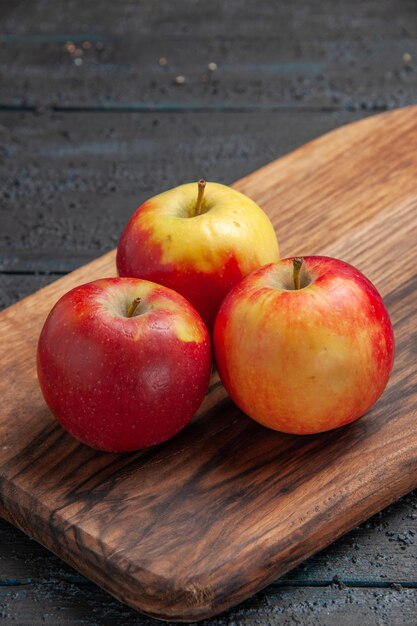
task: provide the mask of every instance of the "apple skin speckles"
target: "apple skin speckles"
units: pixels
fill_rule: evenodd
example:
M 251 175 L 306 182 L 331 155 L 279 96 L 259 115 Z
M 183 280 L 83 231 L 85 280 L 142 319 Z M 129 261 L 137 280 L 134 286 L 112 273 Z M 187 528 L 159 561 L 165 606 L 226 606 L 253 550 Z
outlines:
M 152 198 L 138 208 L 122 233 L 117 252 L 117 267 L 120 276 L 133 276 L 153 281 L 178 291 L 195 307 L 211 331 L 219 307 L 229 290 L 243 277 L 256 268 L 279 259 L 279 249 L 273 226 L 263 211 L 249 198 L 227 186 L 208 182 L 205 187 L 201 214 L 195 215 L 198 184 L 194 183 L 182 185 Z
M 304 257 L 305 286 L 297 291 L 291 285 L 293 258 L 288 258 L 255 271 L 241 281 L 226 297 L 217 316 L 213 337 L 216 362 L 222 382 L 237 405 L 252 418 L 273 429 L 293 434 L 311 434 L 335 428 L 356 420 L 370 409 L 382 393 L 389 379 L 394 357 L 394 336 L 389 316 L 381 297 L 371 282 L 356 269 L 340 260 L 323 257 Z
M 94 448 L 111 452 L 124 452 L 148 447 L 162 442 L 173 436 L 187 424 L 200 406 L 208 387 L 211 370 L 211 347 L 208 332 L 200 316 L 184 298 L 172 290 L 140 279 L 124 278 L 110 278 L 92 282 L 73 289 L 60 299 L 49 314 L 39 337 L 37 359 L 39 383 L 47 404 L 59 423 L 80 441 Z M 134 315 L 127 317 L 128 306 L 137 298 L 141 299 Z

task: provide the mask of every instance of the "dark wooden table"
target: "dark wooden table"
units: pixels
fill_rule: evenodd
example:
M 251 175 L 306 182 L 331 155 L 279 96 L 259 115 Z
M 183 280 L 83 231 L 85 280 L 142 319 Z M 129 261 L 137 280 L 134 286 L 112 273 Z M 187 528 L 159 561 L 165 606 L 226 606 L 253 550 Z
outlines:
M 125 221 L 140 202 L 160 190 L 202 177 L 228 183 L 320 134 L 367 115 L 417 101 L 417 7 L 414 0 L 272 2 L 175 0 L 99 2 L 3 1 L 0 6 L 0 220 L 0 307 L 4 307 L 115 246 Z M 354 625 L 407 624 L 417 623 L 417 494 L 410 494 L 236 609 L 204 623 L 213 625 L 298 624 Z M 7 624 L 140 625 L 157 624 L 122 605 L 7 523 L 0 521 L 0 620 Z

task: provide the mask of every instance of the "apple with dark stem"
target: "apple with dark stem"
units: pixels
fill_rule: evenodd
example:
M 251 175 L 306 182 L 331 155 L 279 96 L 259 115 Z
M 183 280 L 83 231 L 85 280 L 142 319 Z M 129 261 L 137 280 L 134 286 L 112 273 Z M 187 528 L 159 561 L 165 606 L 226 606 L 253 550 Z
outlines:
M 120 276 L 130 276 L 147 279 L 169 287 L 179 292 L 195 307 L 211 331 L 219 307 L 227 292 L 243 277 L 256 268 L 279 259 L 278 244 L 273 226 L 261 208 L 245 195 L 225 185 L 200 180 L 198 184 L 194 183 L 182 185 L 153 197 L 138 208 L 122 233 L 117 252 L 117 268 Z
M 365 276 L 352 266 L 337 259 L 310 256 L 302 258 L 288 258 L 255 271 L 241 281 L 226 297 L 217 316 L 213 337 L 216 362 L 222 382 L 237 405 L 253 419 L 270 428 L 287 433 L 302 434 L 318 433 L 352 422 L 367 412 L 381 395 L 389 379 L 394 357 L 394 337 L 389 315 L 377 290 Z
M 211 350 L 208 332 L 200 316 L 182 296 L 171 290 L 147 281 L 131 278 L 109 278 L 92 282 L 75 288 L 63 296 L 52 309 L 43 327 L 38 344 L 38 378 L 46 402 L 59 423 L 75 437 L 93 448 L 114 452 L 122 452 L 140 449 L 160 443 L 173 436 L 187 424 L 200 406 L 208 387 L 211 369 Z

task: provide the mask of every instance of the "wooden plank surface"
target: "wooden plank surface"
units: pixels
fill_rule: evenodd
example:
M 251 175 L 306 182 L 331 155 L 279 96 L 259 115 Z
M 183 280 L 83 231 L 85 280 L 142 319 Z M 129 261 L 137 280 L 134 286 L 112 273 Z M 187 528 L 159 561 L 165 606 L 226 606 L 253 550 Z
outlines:
M 225 601 L 223 593 L 216 597 L 221 598 L 214 611 L 225 606 L 222 602 L 237 601 L 266 582 L 277 572 L 282 571 L 283 560 L 286 569 L 306 555 L 329 541 L 378 507 L 388 503 L 393 497 L 393 490 L 398 495 L 413 486 L 413 475 L 406 472 L 399 478 L 394 470 L 401 466 L 401 454 L 396 455 L 394 450 L 404 451 L 404 445 L 409 446 L 410 454 L 415 454 L 415 443 L 409 436 L 405 442 L 404 420 L 406 420 L 399 409 L 402 400 L 406 400 L 405 391 L 412 400 L 413 388 L 409 389 L 409 381 L 400 370 L 405 362 L 405 358 L 410 341 L 409 336 L 407 344 L 405 335 L 407 324 L 407 317 L 415 302 L 415 295 L 407 283 L 401 288 L 401 282 L 409 279 L 407 272 L 401 274 L 401 280 L 397 280 L 403 265 L 407 258 L 407 250 L 399 261 L 394 254 L 396 241 L 403 241 L 416 199 L 416 191 L 414 178 L 415 166 L 413 159 L 415 148 L 412 139 L 416 137 L 415 133 L 417 121 L 415 111 L 407 110 L 389 117 L 369 120 L 366 128 L 364 121 L 358 126 L 343 130 L 343 142 L 340 131 L 329 138 L 314 143 L 280 161 L 276 168 L 268 167 L 258 173 L 260 188 L 257 190 L 253 182 L 254 178 L 249 177 L 240 183 L 239 187 L 249 192 L 271 212 L 277 225 L 284 227 L 290 211 L 299 224 L 300 216 L 294 206 L 294 201 L 301 212 L 309 235 L 310 251 L 338 253 L 347 260 L 354 261 L 375 280 L 383 278 L 382 291 L 386 293 L 388 303 L 397 325 L 397 342 L 400 338 L 399 346 L 400 354 L 405 356 L 397 364 L 397 368 L 393 383 L 385 396 L 385 400 L 367 421 L 361 421 L 356 433 L 358 439 L 371 456 L 375 464 L 371 472 L 378 479 L 378 472 L 385 472 L 386 477 L 391 471 L 389 486 L 385 486 L 375 492 L 370 489 L 369 475 L 360 474 L 357 479 L 343 486 L 354 500 L 363 497 L 366 492 L 369 497 L 367 501 L 361 500 L 362 506 L 350 515 L 345 513 L 342 522 L 336 514 L 342 510 L 337 497 L 331 507 L 337 520 L 325 533 L 313 534 L 308 538 L 300 538 L 302 557 L 298 549 L 290 550 L 290 544 L 283 542 L 282 533 L 280 539 L 281 547 L 281 571 L 274 559 L 278 544 L 272 540 L 277 527 L 276 511 L 267 511 L 271 521 L 275 518 L 275 524 L 262 537 L 262 547 L 256 551 L 256 556 L 251 554 L 251 567 L 259 566 L 263 558 L 268 555 L 270 570 L 264 571 L 268 560 L 263 562 L 258 579 L 254 585 L 245 579 L 245 585 L 236 592 L 229 589 L 230 594 Z M 271 435 L 268 439 L 264 438 L 264 431 L 240 418 L 238 427 L 234 412 L 228 411 L 231 419 L 231 429 L 236 428 L 244 434 L 243 441 L 251 439 L 251 451 L 254 445 L 259 453 L 268 457 L 273 450 L 275 455 L 278 449 L 282 451 L 291 449 L 295 444 L 292 438 L 279 436 L 270 449 Z M 346 446 L 345 436 L 341 435 L 329 441 L 327 453 L 338 448 L 338 454 L 343 454 L 344 458 L 358 462 L 356 451 Z M 390 452 L 383 465 L 373 446 L 374 438 L 381 437 L 382 430 L 385 434 L 385 437 L 391 439 L 391 446 L 385 450 Z M 204 594 L 197 597 L 196 606 L 188 608 L 194 615 L 202 615 L 201 611 L 213 611 L 213 600 Z M 305 523 L 317 521 L 323 512 L 319 504 L 319 511 L 307 510 L 305 521 L 299 519 L 296 525 L 299 533 Z M 33 475 L 24 489 L 26 495 L 30 484 L 31 493 L 39 492 L 35 500 L 42 494 L 46 498 L 45 485 L 39 486 Z M 304 444 L 298 443 L 296 445 L 316 450 L 313 460 L 319 458 L 323 442 L 323 437 Z M 287 236 L 287 245 L 302 247 L 300 233 L 297 228 L 291 228 L 292 236 Z M 70 516 L 76 512 L 70 506 L 76 506 L 74 502 L 67 508 L 60 510 L 59 521 L 63 516 L 73 529 L 75 520 Z M 60 540 L 48 535 L 49 538 L 45 539 L 45 533 L 41 533 L 43 542 L 61 551 Z M 313 211 L 321 210 L 320 227 L 325 236 L 317 239 L 318 224 L 314 226 Z M 27 528 L 24 518 L 24 505 L 21 511 L 13 510 L 14 521 Z M 216 417 L 210 422 L 197 422 L 194 433 L 198 432 L 201 428 L 215 428 Z M 402 423 L 401 434 L 395 437 L 394 421 L 386 419 L 388 413 Z M 276 458 L 274 456 L 265 460 L 263 471 L 270 472 Z M 120 559 L 121 546 L 109 545 L 113 541 L 109 536 L 104 542 L 112 551 L 116 550 Z M 74 563 L 74 546 L 69 538 L 67 558 Z M 43 292 L 42 301 L 45 305 L 47 294 L 56 295 L 56 287 L 54 286 Z M 281 496 L 278 506 L 283 506 L 294 497 L 290 495 Z M 391 233 L 389 243 L 380 241 L 385 228 Z M 204 577 L 204 572 L 207 562 L 204 558 L 198 565 L 200 575 Z M 16 310 L 25 311 L 31 303 L 30 299 L 17 306 Z M 208 575 L 209 586 L 200 589 L 210 589 L 210 594 L 217 589 Z M 178 610 L 171 594 L 168 611 Z M 79 450 L 72 447 L 65 437 L 61 440 L 71 447 L 72 454 L 79 455 Z M 372 171 L 365 174 L 365 164 L 373 163 Z M 404 458 L 405 466 L 409 471 L 412 456 L 408 460 Z M 43 503 L 37 510 L 39 521 L 42 516 Z M 327 468 L 327 474 L 336 470 L 334 463 Z M 245 489 L 241 489 L 237 497 L 240 501 L 247 487 L 246 483 Z M 129 484 L 129 476 L 123 475 L 124 487 Z M 6 502 L 9 506 L 13 499 L 9 491 Z M 309 193 L 309 189 L 318 188 L 316 195 Z M 186 587 L 186 601 L 190 596 L 190 588 Z M 391 230 L 394 223 L 397 228 L 396 233 L 392 234 Z M 169 455 L 165 459 L 163 465 L 170 464 Z M 370 245 L 373 251 L 372 256 L 366 251 Z M 212 445 L 219 434 L 214 431 Z M 316 467 L 316 477 L 322 475 L 320 470 Z M 283 207 L 281 214 L 277 208 L 281 202 Z M 382 251 L 385 257 L 385 264 L 381 263 Z M 99 579 L 97 570 L 94 570 L 94 577 Z M 296 200 L 293 188 L 297 188 L 297 198 Z M 103 547 L 103 537 L 101 537 L 99 546 Z M 191 591 L 194 595 L 197 588 L 193 586 Z M 13 489 L 17 489 L 17 484 L 14 480 Z M 365 236 L 369 246 L 364 246 Z M 387 271 L 387 259 L 391 262 Z M 378 422 L 379 415 L 379 431 L 375 426 Z M 99 261 L 96 269 L 101 270 Z M 188 437 L 194 437 L 191 430 Z M 400 380 L 403 385 L 399 392 Z M 58 435 L 51 434 L 52 440 Z M 211 554 L 209 561 L 216 557 Z M 297 253 L 305 252 L 298 248 Z M 230 513 L 233 519 L 233 506 Z M 376 253 L 377 249 L 380 253 L 377 258 Z M 223 438 L 228 433 L 221 433 Z M 370 136 L 365 129 L 369 128 Z M 330 142 L 332 149 L 327 148 Z M 351 185 L 354 179 L 356 186 Z M 334 188 L 330 182 L 334 180 Z M 83 277 L 81 272 L 77 278 Z M 42 304 L 38 313 L 41 314 Z M 228 537 L 229 545 L 232 538 Z M 367 437 L 361 438 L 367 432 Z M 236 586 L 236 580 L 231 587 Z M 374 159 L 378 153 L 378 160 Z M 307 499 L 306 506 L 310 506 Z M 281 520 L 281 534 L 283 529 Z M 78 541 L 81 537 L 77 533 Z M 299 486 L 298 491 L 304 488 Z M 318 250 L 318 245 L 323 246 Z M 71 518 L 66 518 L 67 513 Z M 81 523 L 79 518 L 76 523 Z M 38 498 L 37 508 L 40 502 Z M 314 548 L 311 542 L 313 538 Z M 350 493 L 353 488 L 354 494 Z M 19 495 L 24 495 L 22 491 Z M 106 551 L 108 565 L 108 555 Z M 219 552 L 224 555 L 224 551 Z
M 94 109 L 106 107 L 125 107 L 140 110 L 255 110 L 288 108 L 306 110 L 313 108 L 365 110 L 380 110 L 415 102 L 415 61 L 417 54 L 415 3 L 411 0 L 385 0 L 338 2 L 323 0 L 272 3 L 267 0 L 259 0 L 256 4 L 239 0 L 220 1 L 184 0 L 180 2 L 159 2 L 157 12 L 151 3 L 132 0 L 115 3 L 105 2 L 100 10 L 80 0 L 73 0 L 59 11 L 51 9 L 49 0 L 42 0 L 29 5 L 10 1 L 3 10 L 0 64 L 0 72 L 4 79 L 0 104 L 11 107 L 88 107 Z M 68 39 L 81 49 L 83 57 L 74 57 L 63 48 Z M 216 62 L 219 68 L 214 72 L 207 71 L 209 62 Z M 179 75 L 185 75 L 185 84 L 177 85 L 174 78 Z M 168 63 L 162 67 L 157 61 L 163 56 Z M 88 50 L 82 49 L 84 40 L 92 44 Z M 404 53 L 412 56 L 411 62 L 404 61 Z
M 176 185 L 175 167 L 185 159 L 192 177 L 199 176 L 202 150 L 212 178 L 228 183 L 307 140 L 349 120 L 325 111 L 331 107 L 357 109 L 350 119 L 376 109 L 415 101 L 415 52 L 417 25 L 414 1 L 385 0 L 369 3 L 334 3 L 329 0 L 260 6 L 256 14 L 251 13 L 251 3 L 231 1 L 228 15 L 216 4 L 161 2 L 153 16 L 150 4 L 139 2 L 102 3 L 98 6 L 74 0 L 63 7 L 43 1 L 35 3 L 4 2 L 1 7 L 0 94 L 10 96 L 15 107 L 34 104 L 39 114 L 25 117 L 18 113 L 1 116 L 0 131 L 0 235 L 1 245 L 0 306 L 6 306 L 58 277 L 49 272 L 70 270 L 112 246 L 111 236 L 117 236 L 124 222 L 119 211 L 131 211 L 130 202 L 159 192 L 162 179 L 169 185 Z M 408 623 L 399 617 L 388 594 L 372 605 L 372 584 L 382 576 L 385 581 L 415 580 L 415 547 L 412 533 L 417 534 L 417 494 L 412 494 L 369 523 L 347 535 L 304 564 L 301 574 L 313 583 L 338 575 L 359 580 L 367 594 L 360 620 L 365 624 Z M 76 594 L 63 573 L 71 569 L 33 542 L 23 544 L 25 537 L 0 519 L 0 578 L 9 585 L 8 608 L 16 624 L 59 623 L 59 606 L 67 588 L 66 620 L 70 623 L 140 623 L 141 618 L 98 591 L 94 608 L 83 601 L 85 592 Z M 141 155 L 123 126 L 135 133 L 134 123 L 115 120 L 115 113 L 101 113 L 100 101 L 111 94 L 118 74 L 125 94 L 112 93 L 141 106 L 158 98 L 159 113 L 139 116 L 155 123 L 168 120 L 162 127 L 168 142 L 172 133 L 176 138 L 177 163 L 164 157 L 162 133 L 156 137 L 155 149 Z M 292 616 L 302 624 L 358 624 L 347 603 L 334 619 L 328 614 L 319 588 L 308 612 L 300 610 L 306 588 L 280 614 L 262 601 L 230 617 L 235 623 L 256 623 L 262 606 L 262 622 L 291 623 Z M 112 195 L 117 233 L 100 229 L 97 243 L 91 245 L 81 232 L 81 246 L 72 228 L 83 214 L 83 231 L 97 228 L 100 200 L 110 194 L 99 171 L 103 168 L 119 179 Z M 117 43 L 105 51 L 101 67 L 99 52 L 90 54 L 83 67 L 88 75 L 72 71 L 67 54 L 60 52 L 68 34 L 79 46 L 87 33 L 103 40 L 115 38 Z M 103 163 L 84 142 L 83 168 L 89 171 L 79 188 L 64 174 L 73 172 L 70 155 L 62 156 L 68 145 L 74 152 L 92 124 L 89 142 L 104 154 Z M 187 125 L 187 106 L 182 108 L 183 126 L 174 123 L 170 106 L 179 97 L 206 107 Z M 76 117 L 70 110 L 65 116 L 47 113 L 51 102 L 66 104 L 84 102 L 98 112 Z M 209 58 L 218 63 L 217 84 L 206 88 L 200 81 L 200 70 Z M 227 147 L 217 159 L 217 141 L 209 141 L 213 128 L 210 120 L 225 99 L 229 112 L 216 122 L 214 133 Z M 19 561 L 20 580 L 31 578 L 36 591 L 26 603 L 30 588 L 20 588 L 11 554 Z M 252 106 L 256 94 L 253 121 L 248 126 L 246 113 L 235 110 L 236 102 Z M 133 65 L 136 81 L 128 82 L 119 61 L 121 56 Z M 188 79 L 185 92 L 170 83 L 174 73 L 185 73 Z M 120 33 L 131 29 L 140 33 L 137 55 L 128 32 L 126 46 Z M 209 129 L 207 147 L 193 139 L 201 124 Z M 192 52 L 188 59 L 170 35 L 178 34 Z M 163 72 L 154 59 L 154 53 L 168 55 L 169 66 Z M 116 132 L 116 147 L 108 149 L 105 126 Z M 314 75 L 316 60 L 327 64 L 323 77 Z M 266 106 L 277 105 L 278 110 L 263 124 Z M 350 588 L 348 600 L 354 604 L 362 589 Z M 163 30 L 161 38 L 146 37 L 147 23 L 154 32 Z M 151 130 L 137 121 L 137 134 L 151 135 Z M 83 213 L 71 205 L 74 197 L 89 209 Z M 74 257 L 62 236 L 65 230 L 74 248 Z M 406 52 L 413 56 L 409 68 L 402 60 Z M 42 563 L 44 568 L 36 579 L 32 570 Z M 260 42 L 249 34 L 270 33 Z M 28 166 L 39 181 L 38 187 L 28 173 Z M 53 235 L 48 225 L 59 217 Z M 201 22 L 209 20 L 210 37 Z M 138 167 L 129 164 L 131 150 Z M 142 171 L 151 181 L 150 187 L 141 177 Z M 212 623 L 229 623 L 228 614 L 222 619 Z M 262 99 L 255 82 L 262 81 Z M 135 199 L 134 174 L 139 182 Z M 192 21 L 188 34 L 181 30 Z M 73 154 L 75 165 L 82 155 Z M 53 149 L 49 161 L 44 152 Z M 121 174 L 129 168 L 132 177 Z M 100 87 L 95 91 L 90 78 Z
M 364 626 L 376 626 L 385 625 L 406 626 L 415 624 L 416 590 L 404 588 L 392 589 L 342 587 L 334 586 L 269 588 L 265 594 L 261 593 L 237 607 L 228 611 L 221 617 L 199 622 L 200 626 L 228 626 L 238 624 L 242 626 L 292 626 L 297 623 L 306 626 L 348 626 L 360 624 Z M 68 582 L 67 584 L 35 585 L 18 590 L 0 587 L 0 603 L 3 607 L 0 616 L 4 623 L 14 623 L 15 614 L 12 609 L 19 603 L 19 626 L 39 626 L 44 624 L 82 626 L 158 626 L 161 622 L 141 615 L 118 602 L 92 585 L 84 585 Z

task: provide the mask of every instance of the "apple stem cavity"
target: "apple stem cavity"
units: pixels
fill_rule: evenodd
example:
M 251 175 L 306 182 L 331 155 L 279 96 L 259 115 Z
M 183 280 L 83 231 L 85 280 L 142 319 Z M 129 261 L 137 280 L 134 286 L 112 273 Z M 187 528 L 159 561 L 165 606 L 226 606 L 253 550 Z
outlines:
M 303 258 L 295 257 L 293 260 L 293 269 L 294 289 L 299 291 L 300 287 L 300 278 L 301 270 L 303 263 L 304 259 Z
M 129 318 L 133 316 L 137 310 L 138 307 L 141 301 L 141 299 L 140 297 L 136 297 L 129 306 L 127 312 L 127 317 Z
M 198 193 L 196 205 L 195 210 L 195 215 L 197 216 L 201 214 L 202 205 L 204 194 L 206 183 L 205 179 L 200 179 L 198 182 Z

